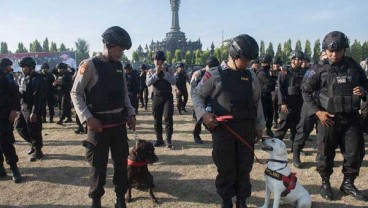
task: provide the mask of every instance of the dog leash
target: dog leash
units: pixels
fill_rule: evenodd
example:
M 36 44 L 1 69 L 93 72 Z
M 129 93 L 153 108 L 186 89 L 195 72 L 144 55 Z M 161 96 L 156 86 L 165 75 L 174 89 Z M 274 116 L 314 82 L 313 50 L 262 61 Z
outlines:
M 133 130 L 135 142 L 135 146 L 138 147 L 139 137 L 137 132 L 135 131 L 137 130 Z
M 257 162 L 261 164 L 265 164 L 268 162 L 261 162 L 257 156 L 256 155 L 253 147 L 246 141 L 234 130 L 225 123 L 234 118 L 233 117 L 232 115 L 225 115 L 227 116 L 222 116 L 216 117 L 216 119 L 217 121 L 222 123 L 225 127 L 231 133 L 239 140 L 249 148 L 253 154 Z

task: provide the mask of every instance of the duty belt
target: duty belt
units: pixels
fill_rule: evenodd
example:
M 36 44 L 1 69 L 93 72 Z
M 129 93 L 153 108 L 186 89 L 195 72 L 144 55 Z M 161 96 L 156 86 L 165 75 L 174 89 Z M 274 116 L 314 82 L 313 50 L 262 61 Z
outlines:
M 170 92 L 153 92 L 153 95 L 158 96 L 167 96 L 171 94 Z
M 122 123 L 122 122 L 126 121 L 126 119 L 123 115 L 123 112 L 118 112 L 120 113 L 95 113 L 92 115 L 102 123 L 102 125 L 106 125 Z

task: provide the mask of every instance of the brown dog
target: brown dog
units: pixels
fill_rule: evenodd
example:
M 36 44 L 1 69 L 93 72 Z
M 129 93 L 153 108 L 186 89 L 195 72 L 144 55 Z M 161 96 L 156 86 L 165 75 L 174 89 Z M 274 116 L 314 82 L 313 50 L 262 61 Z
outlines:
M 155 163 L 159 160 L 157 156 L 154 151 L 155 149 L 152 143 L 144 140 L 138 140 L 138 145 L 132 148 L 129 154 L 128 159 L 128 190 L 126 194 L 126 202 L 131 202 L 131 191 L 132 185 L 136 185 L 138 189 L 148 188 L 149 192 L 150 198 L 154 203 L 159 203 L 153 192 L 154 185 L 153 181 L 153 177 L 149 171 L 147 165 Z

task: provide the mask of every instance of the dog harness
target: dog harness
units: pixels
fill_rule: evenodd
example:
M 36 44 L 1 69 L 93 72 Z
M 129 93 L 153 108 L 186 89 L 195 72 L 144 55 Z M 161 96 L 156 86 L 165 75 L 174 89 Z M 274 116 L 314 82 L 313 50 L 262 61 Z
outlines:
M 146 161 L 136 162 L 130 159 L 128 159 L 128 165 L 134 167 L 142 167 L 148 165 L 148 162 Z
M 296 173 L 292 173 L 288 176 L 283 175 L 279 173 L 268 168 L 267 168 L 264 173 L 269 176 L 277 180 L 281 180 L 286 188 L 286 190 L 281 193 L 281 196 L 284 197 L 288 195 L 291 191 L 291 190 L 295 189 L 295 188 L 297 181 Z

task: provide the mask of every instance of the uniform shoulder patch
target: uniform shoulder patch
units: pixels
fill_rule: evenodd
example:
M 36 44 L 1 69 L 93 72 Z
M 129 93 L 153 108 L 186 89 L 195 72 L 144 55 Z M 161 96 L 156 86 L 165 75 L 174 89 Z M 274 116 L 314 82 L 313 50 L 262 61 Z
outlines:
M 88 68 L 89 67 L 87 61 L 86 61 L 82 63 L 79 69 L 79 72 L 82 76 Z
M 212 76 L 211 73 L 210 73 L 206 71 L 202 79 L 203 83 L 204 82 Z

